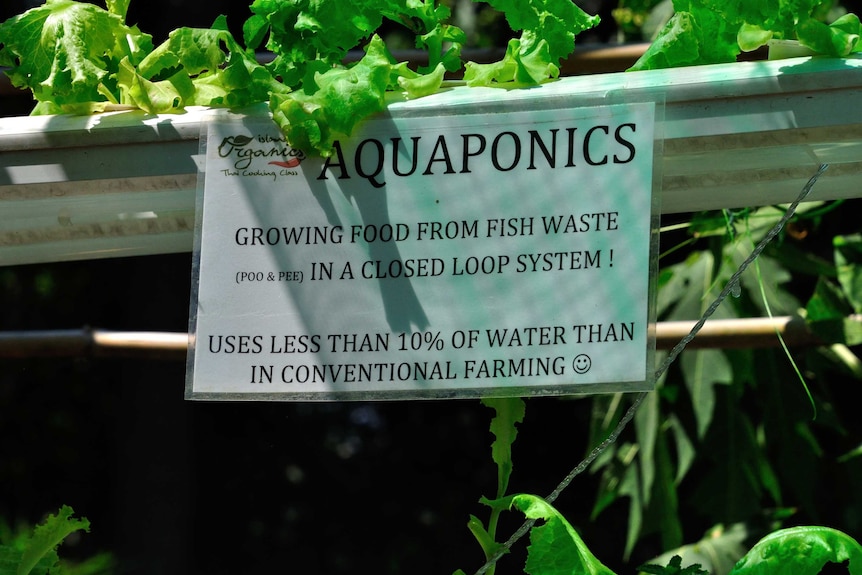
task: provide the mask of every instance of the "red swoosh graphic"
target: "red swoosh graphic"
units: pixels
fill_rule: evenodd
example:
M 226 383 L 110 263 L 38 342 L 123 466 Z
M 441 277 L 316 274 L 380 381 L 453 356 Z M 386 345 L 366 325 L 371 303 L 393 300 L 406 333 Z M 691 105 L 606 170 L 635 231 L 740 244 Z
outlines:
M 296 167 L 300 165 L 300 160 L 297 158 L 293 158 L 285 162 L 277 161 L 273 161 L 269 162 L 270 165 L 274 165 L 285 168 L 292 168 Z

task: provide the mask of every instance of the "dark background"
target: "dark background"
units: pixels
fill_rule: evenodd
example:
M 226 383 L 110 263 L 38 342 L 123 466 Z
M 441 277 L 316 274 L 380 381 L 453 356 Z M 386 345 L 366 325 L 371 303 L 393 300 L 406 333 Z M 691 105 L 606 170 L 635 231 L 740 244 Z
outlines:
M 66 556 L 85 557 L 99 550 L 114 551 L 120 563 L 119 573 L 233 574 L 283 571 L 301 573 L 450 573 L 459 567 L 472 572 L 483 562 L 480 550 L 465 526 L 470 513 L 487 519 L 487 510 L 476 502 L 482 494 L 493 498 L 497 471 L 490 458 L 489 410 L 475 401 L 316 403 L 200 403 L 183 401 L 184 363 L 80 358 L 0 361 L 0 518 L 33 523 L 66 503 L 92 521 L 92 532 L 63 546 Z M 4 330 L 62 329 L 91 325 L 110 329 L 183 331 L 187 328 L 190 254 L 0 268 Z M 529 401 L 521 442 L 515 446 L 516 469 L 511 490 L 548 494 L 584 453 L 589 402 L 548 398 Z M 624 546 L 624 522 L 587 527 L 586 538 L 611 564 Z M 559 502 L 573 520 L 587 518 L 595 487 L 590 479 L 576 482 Z M 501 526 L 503 537 L 514 531 L 516 522 Z M 511 568 L 523 566 L 522 559 L 507 559 Z

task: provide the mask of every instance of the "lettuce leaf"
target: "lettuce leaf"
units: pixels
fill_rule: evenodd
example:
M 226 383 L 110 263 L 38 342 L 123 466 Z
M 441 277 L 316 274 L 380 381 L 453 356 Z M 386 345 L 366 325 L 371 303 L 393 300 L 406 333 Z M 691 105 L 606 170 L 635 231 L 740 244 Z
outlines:
M 795 39 L 818 54 L 842 57 L 860 49 L 860 19 L 849 13 L 828 26 L 821 21 L 823 7 L 828 3 L 820 0 L 673 0 L 675 13 L 644 54 L 629 70 L 635 71 L 692 65 L 734 62 L 741 51 L 752 51 L 764 45 L 771 39 Z
M 529 519 L 544 520 L 543 524 L 532 528 L 530 532 L 530 545 L 524 571 L 531 575 L 616 575 L 595 557 L 569 522 L 553 507 L 540 497 L 527 494 L 519 494 L 506 499 Z
M 490 86 L 496 83 L 513 83 L 533 85 L 558 77 L 560 60 L 574 52 L 575 35 L 599 24 L 599 17 L 588 15 L 570 0 L 490 0 L 488 4 L 504 13 L 507 21 L 513 29 L 522 31 L 520 38 L 510 40 L 504 58 L 497 63 L 485 64 L 467 64 L 464 81 L 471 86 Z
M 89 531 L 90 523 L 86 518 L 77 519 L 72 516 L 74 512 L 71 507 L 63 505 L 56 515 L 49 515 L 44 522 L 37 526 L 30 537 L 19 546 L 0 547 L 0 568 L 4 568 L 19 575 L 45 575 L 51 572 L 58 572 L 59 558 L 56 549 L 68 535 L 79 530 Z
M 111 105 L 135 107 L 153 114 L 179 111 L 190 105 L 238 107 L 268 100 L 270 94 L 290 91 L 256 61 L 253 53 L 247 53 L 228 31 L 224 17 L 219 17 L 210 29 L 181 28 L 173 31 L 163 44 L 154 50 L 151 37 L 123 23 L 130 0 L 107 0 L 108 11 L 92 4 L 68 0 L 50 0 L 44 5 L 30 10 L 0 24 L 0 65 L 10 66 L 10 78 L 15 86 L 31 89 L 38 103 L 35 114 L 100 112 Z
M 266 38 L 266 47 L 276 55 L 268 69 L 294 92 L 274 96 L 270 102 L 274 117 L 292 146 L 328 155 L 335 138 L 350 134 L 357 121 L 383 109 L 385 92 L 398 91 L 410 99 L 439 91 L 446 71 L 453 72 L 462 68 L 461 48 L 465 38 L 463 31 L 445 22 L 451 11 L 433 0 L 357 0 L 348 4 L 342 0 L 255 0 L 251 7 L 252 15 L 242 28 L 248 48 L 258 48 Z M 599 17 L 587 15 L 570 0 L 491 0 L 491 6 L 503 12 L 512 28 L 522 31 L 520 37 L 512 39 L 502 61 L 491 64 L 467 64 L 464 81 L 471 86 L 510 86 L 535 85 L 559 76 L 559 61 L 574 51 L 574 39 L 578 33 L 597 24 Z M 416 35 L 416 47 L 428 52 L 428 65 L 413 71 L 403 62 L 397 63 L 380 38 L 373 33 L 386 20 L 400 23 Z M 365 56 L 355 65 L 345 66 L 341 64 L 348 51 L 370 37 Z
M 862 546 L 849 535 L 831 528 L 816 526 L 799 526 L 775 531 L 762 539 L 734 566 L 729 575 L 818 575 L 827 562 L 838 563 L 847 562 L 847 569 L 851 575 L 862 575 Z
M 126 83 L 137 82 L 141 87 L 129 91 L 129 103 L 152 113 L 172 112 L 193 105 L 217 107 L 240 107 L 267 100 L 274 93 L 286 93 L 290 89 L 277 81 L 252 55 L 245 51 L 229 32 L 224 17 L 219 17 L 210 29 L 180 28 L 171 32 L 167 41 L 151 52 L 136 69 L 139 79 L 129 78 Z
M 274 119 L 292 146 L 304 150 L 315 150 L 324 155 L 331 154 L 333 141 L 351 133 L 357 123 L 368 116 L 383 110 L 385 106 L 385 94 L 389 86 L 394 63 L 382 40 L 374 34 L 366 49 L 366 54 L 356 65 L 349 68 L 334 68 L 318 73 L 299 90 L 288 94 L 273 94 L 270 104 Z
M 53 113 L 75 110 L 92 102 L 106 102 L 119 103 L 122 92 L 115 79 L 123 59 L 135 66 L 152 48 L 152 37 L 124 24 L 122 16 L 90 4 L 66 0 L 48 0 L 45 4 L 9 19 L 0 25 L 0 65 L 10 67 L 9 76 L 12 84 L 20 88 L 29 88 L 40 104 L 36 112 Z
M 31 89 L 38 102 L 36 113 L 90 113 L 116 106 L 134 107 L 153 114 L 179 111 L 190 105 L 240 107 L 268 100 L 274 116 L 293 147 L 328 155 L 334 139 L 349 134 L 360 120 L 383 109 L 387 92 L 398 92 L 406 98 L 418 98 L 440 90 L 446 73 L 462 69 L 461 51 L 466 34 L 448 21 L 450 9 L 436 0 L 254 0 L 250 7 L 251 15 L 243 26 L 244 49 L 229 32 L 222 16 L 210 29 L 181 28 L 172 32 L 166 42 L 154 49 L 151 37 L 124 23 L 130 0 L 106 0 L 107 9 L 74 0 L 48 0 L 46 4 L 0 24 L 0 65 L 9 66 L 14 85 Z M 559 61 L 573 52 L 575 35 L 599 22 L 598 17 L 587 15 L 570 0 L 491 0 L 490 5 L 503 12 L 511 27 L 522 33 L 510 41 L 504 58 L 498 63 L 482 65 L 467 64 L 466 83 L 472 86 L 532 86 L 559 76 Z M 398 22 L 415 35 L 416 47 L 427 53 L 428 64 L 413 70 L 404 62 L 397 63 L 375 31 L 386 21 Z M 265 44 L 275 57 L 266 67 L 257 63 L 254 50 Z M 366 54 L 358 63 L 344 65 L 347 51 L 365 45 Z

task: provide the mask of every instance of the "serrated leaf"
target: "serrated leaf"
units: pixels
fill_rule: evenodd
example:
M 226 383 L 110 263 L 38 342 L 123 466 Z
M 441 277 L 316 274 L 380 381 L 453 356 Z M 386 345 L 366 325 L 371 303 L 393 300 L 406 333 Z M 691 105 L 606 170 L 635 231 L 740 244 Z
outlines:
M 392 59 L 382 40 L 375 35 L 366 48 L 366 55 L 352 68 L 334 68 L 314 75 L 315 86 L 304 86 L 303 90 L 282 95 L 273 95 L 270 104 L 274 119 L 286 136 L 292 147 L 304 150 L 316 151 L 325 156 L 331 155 L 334 141 L 352 133 L 355 126 L 365 118 L 384 109 L 385 97 L 391 75 Z
M 124 21 L 125 21 L 130 1 L 131 0 L 106 0 L 106 4 L 108 11 L 120 17 Z
M 47 557 L 52 564 L 56 562 L 56 547 L 70 534 L 79 530 L 89 531 L 90 523 L 86 518 L 76 519 L 72 517 L 74 512 L 70 506 L 63 506 L 56 515 L 49 515 L 44 522 L 36 527 L 21 557 L 21 562 L 17 569 L 17 575 L 28 575 L 41 560 Z
M 92 4 L 67 0 L 48 0 L 44 5 L 31 9 L 0 24 L 0 65 L 10 66 L 9 77 L 14 85 L 31 90 L 38 101 L 58 110 L 101 101 L 119 101 L 119 93 L 107 98 L 105 93 L 110 91 L 111 79 L 122 59 L 127 58 L 135 64 L 152 49 L 151 38 L 134 27 L 126 26 L 120 16 Z
M 513 30 L 522 31 L 522 39 L 530 38 L 525 44 L 525 52 L 530 52 L 535 39 L 541 38 L 548 43 L 548 53 L 551 63 L 558 64 L 560 59 L 569 55 L 574 49 L 575 35 L 599 24 L 599 16 L 590 16 L 574 3 L 569 0 L 490 0 L 489 5 L 504 13 L 507 21 Z
M 660 565 L 669 564 L 673 557 L 680 557 L 679 564 L 687 566 L 697 565 L 711 575 L 727 575 L 736 563 L 746 553 L 743 544 L 749 533 L 744 524 L 738 523 L 726 529 L 720 526 L 712 529 L 700 540 L 694 543 L 673 549 L 649 561 L 649 564 Z
M 490 430 L 495 437 L 492 446 L 492 460 L 497 464 L 498 472 L 498 483 L 497 496 L 501 497 L 505 495 L 513 468 L 511 448 L 517 436 L 517 424 L 522 423 L 525 415 L 525 402 L 520 398 L 515 397 L 511 398 L 482 398 L 482 404 L 495 410 L 495 415 L 490 424 Z
M 520 37 L 508 41 L 506 53 L 500 61 L 488 64 L 467 63 L 464 81 L 470 86 L 494 86 L 502 84 L 527 85 L 536 85 L 549 79 L 558 77 L 560 60 L 573 52 L 576 34 L 599 24 L 599 16 L 590 16 L 570 0 L 491 0 L 488 4 L 504 13 L 507 21 L 513 30 L 521 31 Z
M 667 565 L 663 566 L 655 564 L 651 564 L 643 565 L 638 568 L 642 573 L 649 575 L 709 575 L 709 572 L 702 569 L 700 564 L 693 564 L 682 567 L 682 557 L 678 555 L 673 555 Z

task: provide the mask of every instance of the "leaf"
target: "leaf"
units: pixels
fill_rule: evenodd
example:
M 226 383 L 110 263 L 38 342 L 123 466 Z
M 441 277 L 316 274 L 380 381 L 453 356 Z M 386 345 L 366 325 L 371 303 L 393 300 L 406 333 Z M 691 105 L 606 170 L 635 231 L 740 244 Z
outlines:
M 548 56 L 551 62 L 558 64 L 560 60 L 573 52 L 576 34 L 598 25 L 601 18 L 587 14 L 573 2 L 569 0 L 490 0 L 489 5 L 504 13 L 507 21 L 513 30 L 522 31 L 523 53 L 531 53 L 538 42 L 543 41 L 548 44 Z
M 482 398 L 482 404 L 495 410 L 495 416 L 490 423 L 490 431 L 496 436 L 492 444 L 492 458 L 498 468 L 498 487 L 497 494 L 498 498 L 505 495 L 513 468 L 511 448 L 517 436 L 517 424 L 522 422 L 525 415 L 525 402 L 520 398 L 515 397 L 511 398 Z
M 495 541 L 487 531 L 481 520 L 471 514 L 468 523 L 468 528 L 482 548 L 486 557 L 490 557 L 497 553 L 499 550 L 504 549 L 503 545 Z M 490 504 L 490 501 L 484 501 Z M 508 552 L 508 548 L 504 551 Z
M 323 156 L 331 155 L 334 141 L 351 133 L 356 125 L 365 118 L 384 109 L 386 92 L 388 87 L 392 65 L 391 57 L 382 40 L 376 34 L 367 46 L 365 56 L 352 68 L 334 68 L 314 75 L 314 85 L 304 85 L 302 90 L 282 95 L 273 95 L 270 104 L 274 119 L 286 136 L 292 147 L 304 150 L 316 150 Z
M 43 557 L 50 557 L 52 561 L 56 562 L 56 547 L 70 534 L 79 530 L 89 531 L 90 523 L 86 518 L 78 519 L 73 518 L 73 509 L 67 506 L 63 506 L 56 515 L 49 515 L 43 523 L 37 526 L 24 551 L 17 569 L 17 575 L 26 575 L 30 573 Z
M 48 0 L 44 5 L 31 9 L 0 24 L 0 65 L 10 66 L 8 74 L 13 84 L 22 88 L 29 88 L 37 100 L 45 105 L 43 109 L 54 110 L 72 109 L 91 102 L 120 101 L 120 96 L 113 86 L 112 81 L 122 59 L 126 58 L 135 65 L 152 49 L 151 36 L 142 33 L 135 27 L 126 26 L 121 16 L 91 4 L 69 0 Z
M 739 25 L 734 26 L 712 10 L 703 8 L 692 1 L 692 10 L 678 9 L 646 51 L 629 70 L 633 71 L 668 68 L 701 64 L 733 62 L 740 50 L 736 38 Z
M 680 361 L 685 383 L 690 395 L 697 423 L 698 437 L 703 437 L 712 421 L 715 405 L 715 396 L 714 385 L 719 384 L 730 385 L 733 381 L 733 371 L 729 361 L 721 350 L 713 349 L 703 349 L 701 350 L 688 350 L 683 352 L 680 357 Z
M 806 322 L 811 331 L 826 343 L 839 343 L 852 346 L 862 343 L 862 321 L 852 316 L 853 310 L 840 288 L 832 282 L 820 276 L 814 292 L 806 306 Z
M 862 575 L 862 546 L 850 536 L 837 530 L 825 527 L 802 526 L 785 529 L 774 532 L 761 539 L 735 566 L 729 575 L 817 575 L 827 562 L 840 563 L 847 561 L 850 575 Z
M 662 547 L 666 549 L 676 547 L 682 544 L 682 527 L 679 516 L 678 506 L 678 498 L 674 476 L 674 469 L 667 443 L 667 435 L 663 433 L 656 447 L 656 457 L 657 479 L 655 484 L 654 505 L 649 508 L 652 519 L 658 515 L 657 521 L 661 537 Z M 657 514 L 653 509 L 659 509 Z
M 403 89 L 409 98 L 417 98 L 429 95 L 438 91 L 443 81 L 446 69 L 443 63 L 439 63 L 434 70 L 426 74 L 422 74 L 414 73 L 405 67 L 399 66 L 399 74 L 396 81 L 399 86 Z
M 649 561 L 650 564 L 657 565 L 670 564 L 675 556 L 680 558 L 679 565 L 688 565 L 683 570 L 687 569 L 696 572 L 702 568 L 703 572 L 712 575 L 727 575 L 734 565 L 745 553 L 743 543 L 750 534 L 744 524 L 738 523 L 726 529 L 722 526 L 718 526 L 712 529 L 700 540 L 694 543 L 673 549 Z M 665 571 L 644 571 L 643 567 L 637 568 L 646 573 L 668 573 Z M 696 571 L 692 566 L 699 566 Z
M 118 16 L 124 21 L 125 21 L 130 1 L 131 0 L 106 0 L 106 5 L 109 12 Z
M 655 477 L 655 461 L 654 456 L 657 438 L 660 428 L 660 415 L 659 394 L 653 393 L 646 397 L 634 417 L 635 430 L 639 447 L 638 456 L 641 462 L 641 480 L 644 505 L 649 505 L 653 485 Z
M 718 396 L 715 418 L 702 444 L 701 450 L 705 458 L 704 464 L 709 466 L 710 471 L 697 486 L 694 497 L 703 513 L 707 513 L 717 521 L 728 523 L 736 522 L 749 517 L 753 509 L 758 509 L 762 504 L 762 496 L 769 486 L 768 492 L 774 499 L 781 495 L 773 492 L 772 473 L 762 448 L 758 443 L 756 431 L 748 416 L 738 408 L 739 397 L 733 388 L 722 388 Z
M 737 35 L 737 41 L 741 50 L 745 52 L 749 52 L 766 45 L 768 41 L 772 39 L 774 34 L 771 30 L 765 30 L 755 25 L 743 23 Z
M 806 18 L 797 25 L 797 34 L 800 44 L 809 48 L 820 54 L 836 57 L 845 57 L 855 50 L 860 37 L 860 20 L 855 14 L 846 14 L 830 26 L 813 18 Z
M 820 21 L 816 12 L 823 3 L 818 0 L 674 0 L 675 14 L 631 70 L 644 70 L 735 61 L 741 50 L 749 51 L 761 46 L 771 38 L 795 39 L 819 53 L 833 56 L 845 56 L 858 48 L 860 31 L 859 20 L 855 15 L 848 14 L 829 26 Z
M 494 86 L 502 84 L 525 85 L 534 85 L 559 76 L 559 61 L 573 52 L 576 34 L 599 24 L 599 17 L 588 15 L 574 3 L 569 0 L 491 0 L 488 4 L 504 13 L 507 21 L 513 30 L 521 31 L 520 37 L 511 39 L 508 43 L 505 55 L 500 61 L 488 64 L 467 63 L 464 79 L 468 86 Z
M 618 493 L 619 497 L 629 496 L 629 516 L 624 556 L 628 558 L 641 533 L 643 527 L 645 506 L 639 481 L 640 473 L 640 465 L 637 460 L 624 467 Z M 631 450 L 637 450 L 637 446 L 631 446 Z
M 120 80 L 122 85 L 129 85 L 133 104 L 152 113 L 172 112 L 193 105 L 221 107 L 241 107 L 268 100 L 273 93 L 287 93 L 290 89 L 275 80 L 267 70 L 241 48 L 226 28 L 225 18 L 219 17 L 210 29 L 180 28 L 171 32 L 168 39 L 149 54 L 134 71 L 129 66 Z
M 701 564 L 693 564 L 686 567 L 682 567 L 682 558 L 678 555 L 674 555 L 670 560 L 665 568 L 658 565 L 653 565 L 649 564 L 640 566 L 638 571 L 651 575 L 709 575 L 709 573 L 701 568 Z
M 544 523 L 531 529 L 525 572 L 531 575 L 615 575 L 612 571 L 603 565 L 590 551 L 575 530 L 558 511 L 540 497 L 526 493 L 512 497 L 512 506 L 520 510 L 529 519 L 542 519 Z
M 676 415 L 672 414 L 666 419 L 674 438 L 677 457 L 677 468 L 676 475 L 674 479 L 676 483 L 680 483 L 686 475 L 694 461 L 696 453 L 692 442 L 679 419 Z
M 834 253 L 839 282 L 843 289 L 845 295 L 853 307 L 856 313 L 862 313 L 862 234 L 847 236 L 836 236 L 833 240 Z

